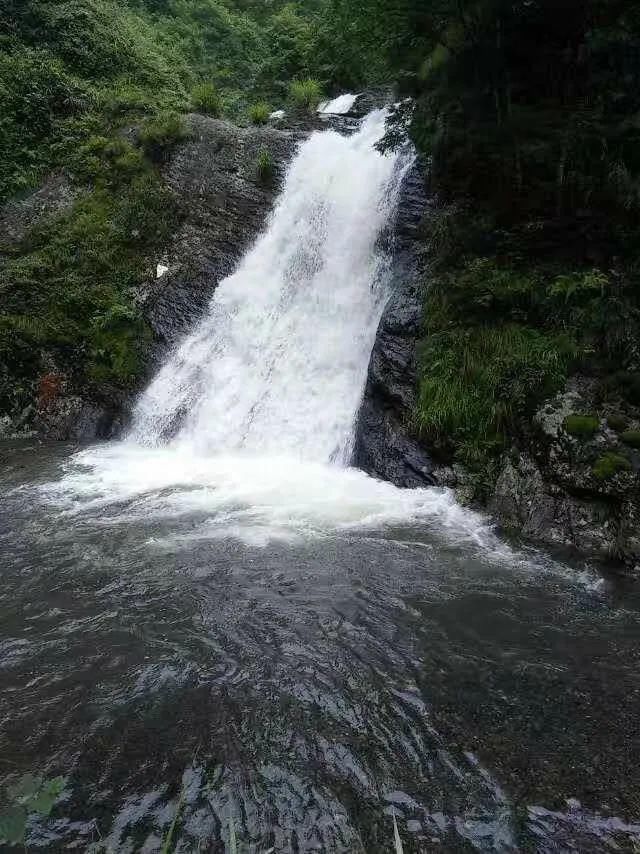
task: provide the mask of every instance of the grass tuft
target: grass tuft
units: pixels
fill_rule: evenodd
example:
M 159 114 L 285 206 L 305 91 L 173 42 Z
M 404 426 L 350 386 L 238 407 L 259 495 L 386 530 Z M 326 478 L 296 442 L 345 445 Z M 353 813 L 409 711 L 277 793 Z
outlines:
M 221 117 L 223 110 L 223 104 L 221 96 L 216 86 L 212 83 L 201 83 L 192 90 L 191 97 L 192 108 L 197 112 L 216 118 Z
M 251 106 L 248 114 L 253 125 L 263 125 L 268 122 L 271 111 L 270 106 L 264 102 L 260 102 Z
M 138 140 L 145 154 L 154 162 L 161 162 L 167 158 L 172 148 L 178 143 L 188 138 L 189 134 L 183 118 L 178 114 L 170 112 L 148 120 L 142 126 L 138 135 Z
M 256 170 L 259 182 L 265 186 L 269 186 L 273 182 L 275 171 L 275 164 L 271 153 L 267 148 L 262 148 L 259 152 L 256 161 Z
M 316 80 L 312 78 L 291 81 L 289 92 L 291 101 L 299 108 L 312 112 L 316 109 L 322 99 L 323 93 L 321 84 Z
M 592 470 L 595 477 L 599 480 L 606 480 L 622 472 L 627 472 L 633 470 L 630 461 L 625 457 L 619 454 L 612 452 L 608 452 L 600 457 L 595 463 Z

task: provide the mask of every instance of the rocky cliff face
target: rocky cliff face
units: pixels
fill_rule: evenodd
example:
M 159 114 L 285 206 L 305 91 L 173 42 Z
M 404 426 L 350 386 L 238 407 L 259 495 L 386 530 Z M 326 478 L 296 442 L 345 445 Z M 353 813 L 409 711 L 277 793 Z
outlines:
M 614 560 L 633 570 L 640 571 L 640 459 L 636 439 L 640 437 L 637 417 L 602 413 L 586 416 L 579 414 L 597 412 L 594 381 L 575 375 L 569 382 L 565 391 L 545 403 L 536 414 L 526 439 L 504 456 L 489 510 L 503 526 L 521 533 L 531 540 L 553 546 L 567 547 L 579 553 L 607 561 Z
M 417 366 L 416 349 L 422 326 L 422 291 L 427 262 L 421 230 L 428 204 L 422 170 L 417 163 L 409 172 L 404 182 L 392 236 L 393 256 L 393 273 L 390 285 L 391 296 L 383 314 L 371 358 L 365 392 L 357 423 L 353 464 L 372 475 L 390 481 L 400 487 L 418 487 L 434 483 L 433 464 L 427 452 L 411 430 L 417 382 Z
M 132 297 L 152 331 L 144 356 L 146 368 L 141 385 L 152 374 L 168 350 L 183 336 L 201 314 L 219 282 L 231 273 L 246 250 L 264 226 L 288 163 L 304 134 L 300 131 L 280 130 L 272 127 L 242 128 L 198 114 L 187 117 L 190 138 L 176 148 L 163 171 L 164 181 L 175 197 L 180 213 L 180 228 L 159 256 L 148 259 L 149 278 L 140 283 Z M 35 402 L 18 417 L 0 419 L 0 435 L 32 430 L 50 439 L 82 441 L 114 437 L 122 431 L 135 394 L 105 387 L 89 391 L 77 387 L 53 367 L 41 376 Z M 55 175 L 25 199 L 5 205 L 0 211 L 0 226 L 5 244 L 18 243 L 41 219 L 68 211 L 79 192 L 64 175 Z M 268 152 L 272 163 L 272 174 L 266 181 L 257 164 L 260 152 Z

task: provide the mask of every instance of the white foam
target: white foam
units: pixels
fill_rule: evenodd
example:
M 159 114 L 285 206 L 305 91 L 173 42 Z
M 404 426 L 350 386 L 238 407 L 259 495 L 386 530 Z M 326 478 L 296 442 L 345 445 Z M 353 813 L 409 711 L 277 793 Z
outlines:
M 493 538 L 485 518 L 458 505 L 448 489 L 403 490 L 370 477 L 360 471 L 283 456 L 243 453 L 202 456 L 187 446 L 149 448 L 128 441 L 95 446 L 73 456 L 62 480 L 45 486 L 45 494 L 72 515 L 91 513 L 105 524 L 118 524 L 143 519 L 178 520 L 186 515 L 201 520 L 188 536 L 215 538 L 229 536 L 250 541 L 277 539 L 421 523 L 433 524 L 437 531 L 468 543 L 487 546 Z

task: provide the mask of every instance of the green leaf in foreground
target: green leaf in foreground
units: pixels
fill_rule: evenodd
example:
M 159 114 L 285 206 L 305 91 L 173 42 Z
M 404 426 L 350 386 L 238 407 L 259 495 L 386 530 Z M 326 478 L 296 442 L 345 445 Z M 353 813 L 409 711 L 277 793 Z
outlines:
M 66 783 L 66 777 L 57 777 L 49 780 L 30 774 L 26 774 L 15 784 L 7 787 L 5 793 L 5 801 L 9 805 L 0 812 L 0 842 L 12 845 L 24 844 L 28 816 L 35 814 L 41 817 L 48 817 L 63 790 Z

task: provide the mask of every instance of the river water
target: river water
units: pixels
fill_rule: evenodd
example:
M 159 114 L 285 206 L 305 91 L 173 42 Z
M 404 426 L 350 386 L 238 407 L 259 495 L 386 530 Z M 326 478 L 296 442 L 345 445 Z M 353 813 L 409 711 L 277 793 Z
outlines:
M 374 113 L 352 137 L 320 132 L 301 145 L 267 229 L 233 275 L 220 285 L 203 320 L 169 357 L 138 402 L 127 439 L 83 449 L 22 440 L 1 445 L 0 590 L 0 783 L 10 783 L 26 772 L 66 777 L 65 791 L 50 818 L 30 820 L 28 848 L 47 851 L 388 852 L 394 850 L 394 817 L 404 852 L 635 851 L 640 844 L 639 591 L 594 571 L 502 541 L 483 516 L 461 508 L 446 489 L 400 490 L 349 468 L 354 426 L 378 319 L 386 301 L 391 259 L 387 234 L 411 152 L 382 157 L 372 146 L 384 129 L 384 113 Z

